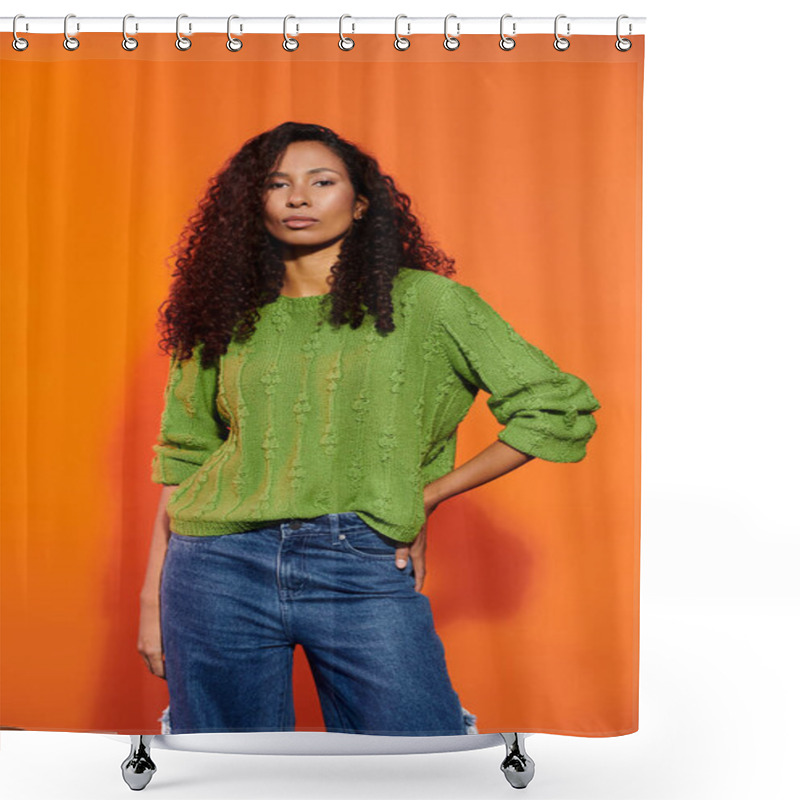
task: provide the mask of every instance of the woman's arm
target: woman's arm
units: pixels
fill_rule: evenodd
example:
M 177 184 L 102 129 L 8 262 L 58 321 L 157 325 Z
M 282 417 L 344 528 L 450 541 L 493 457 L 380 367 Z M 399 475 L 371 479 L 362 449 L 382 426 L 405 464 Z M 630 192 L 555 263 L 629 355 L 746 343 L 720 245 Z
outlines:
M 500 441 L 519 451 L 551 462 L 577 462 L 585 458 L 587 445 L 598 425 L 592 413 L 601 407 L 587 383 L 576 375 L 562 371 L 547 354 L 526 340 L 472 288 L 451 281 L 439 302 L 436 321 L 440 328 L 440 343 L 454 372 L 477 392 L 480 388 L 489 393 L 487 407 L 504 427 L 496 436 Z M 492 453 L 504 453 L 496 447 Z
M 163 485 L 163 488 L 152 533 L 150 553 L 144 581 L 140 596 L 140 611 L 137 649 L 151 672 L 158 677 L 166 680 L 162 643 L 160 620 L 160 579 L 170 534 L 169 529 L 169 518 L 166 512 L 166 506 L 177 485 Z
M 493 480 L 515 469 L 535 458 L 518 450 L 497 439 L 474 457 L 440 478 L 426 485 L 424 492 L 426 509 L 431 511 L 442 501 Z
M 426 521 L 413 543 L 396 549 L 396 566 L 401 569 L 405 567 L 406 561 L 410 556 L 414 566 L 416 591 L 422 591 L 426 573 L 425 554 L 427 543 L 427 518 L 441 501 L 490 481 L 510 471 L 535 458 L 508 445 L 498 439 L 471 459 L 449 473 L 427 484 L 423 492 Z
M 166 512 L 166 506 L 173 492 L 177 489 L 177 485 L 163 485 L 161 496 L 153 528 L 148 562 L 140 597 L 143 600 L 151 601 L 158 598 L 161 574 L 169 537 L 169 518 Z

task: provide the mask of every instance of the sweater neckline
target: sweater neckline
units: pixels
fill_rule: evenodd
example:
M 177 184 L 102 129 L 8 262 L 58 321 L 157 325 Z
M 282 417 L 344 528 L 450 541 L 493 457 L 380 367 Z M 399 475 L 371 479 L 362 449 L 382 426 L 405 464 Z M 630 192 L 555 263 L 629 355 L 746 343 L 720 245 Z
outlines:
M 291 316 L 299 315 L 303 317 L 309 316 L 313 318 L 317 318 L 324 314 L 327 307 L 326 299 L 332 299 L 331 293 L 324 294 L 295 297 L 279 294 L 276 299 L 272 304 L 275 307 L 276 313 L 287 313 Z
M 288 306 L 314 306 L 321 305 L 325 299 L 331 296 L 330 292 L 322 294 L 296 297 L 279 294 L 275 302 L 286 304 Z
M 331 292 L 327 292 L 322 294 L 295 297 L 281 294 L 278 295 L 275 302 L 280 302 L 292 307 L 312 307 L 321 306 L 326 298 L 331 297 Z M 402 275 L 404 270 L 401 268 L 397 276 L 395 276 L 395 284 Z

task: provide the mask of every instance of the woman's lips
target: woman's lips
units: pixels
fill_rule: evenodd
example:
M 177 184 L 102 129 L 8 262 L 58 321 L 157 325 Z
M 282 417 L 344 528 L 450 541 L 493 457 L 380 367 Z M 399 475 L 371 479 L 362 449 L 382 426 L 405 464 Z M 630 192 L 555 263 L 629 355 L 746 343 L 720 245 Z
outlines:
M 289 219 L 285 221 L 285 225 L 291 228 L 304 228 L 314 224 L 318 221 L 317 220 L 309 219 Z

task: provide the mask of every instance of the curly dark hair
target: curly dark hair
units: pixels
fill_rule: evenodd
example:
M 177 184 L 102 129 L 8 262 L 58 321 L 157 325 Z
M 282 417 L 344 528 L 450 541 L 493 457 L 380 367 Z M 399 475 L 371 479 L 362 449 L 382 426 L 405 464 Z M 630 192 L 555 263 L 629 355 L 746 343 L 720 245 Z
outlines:
M 202 344 L 202 367 L 212 366 L 234 337 L 238 343 L 249 340 L 260 317 L 259 308 L 278 299 L 286 272 L 278 242 L 265 228 L 263 200 L 267 176 L 292 142 L 314 140 L 325 144 L 343 160 L 356 195 L 363 195 L 370 201 L 366 213 L 343 237 L 339 256 L 332 269 L 330 322 L 337 326 L 349 321 L 352 328 L 360 327 L 366 311 L 374 315 L 376 329 L 385 333 L 393 330 L 391 291 L 393 279 L 401 267 L 454 275 L 454 260 L 424 240 L 409 197 L 397 189 L 391 176 L 383 174 L 376 159 L 323 125 L 287 122 L 249 139 L 210 182 L 209 189 L 189 219 L 173 252 L 178 257 L 168 298 L 159 306 L 160 348 L 182 359 L 191 357 L 195 346 Z

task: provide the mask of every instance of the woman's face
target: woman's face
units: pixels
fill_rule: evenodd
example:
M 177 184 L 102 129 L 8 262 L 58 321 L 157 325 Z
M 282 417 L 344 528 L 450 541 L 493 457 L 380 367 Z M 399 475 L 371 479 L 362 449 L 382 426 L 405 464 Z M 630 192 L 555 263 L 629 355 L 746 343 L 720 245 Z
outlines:
M 292 142 L 267 178 L 264 194 L 265 225 L 269 233 L 287 246 L 290 254 L 305 252 L 333 244 L 346 235 L 355 219 L 363 214 L 369 204 L 365 197 L 356 197 L 343 160 L 323 143 L 316 141 Z M 314 221 L 290 220 L 291 217 L 308 217 Z

